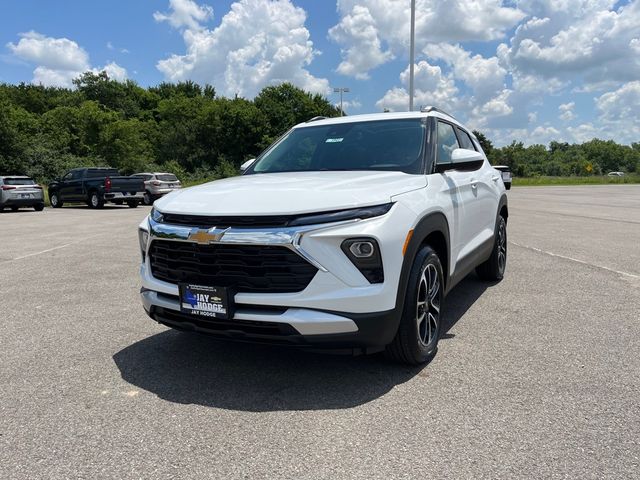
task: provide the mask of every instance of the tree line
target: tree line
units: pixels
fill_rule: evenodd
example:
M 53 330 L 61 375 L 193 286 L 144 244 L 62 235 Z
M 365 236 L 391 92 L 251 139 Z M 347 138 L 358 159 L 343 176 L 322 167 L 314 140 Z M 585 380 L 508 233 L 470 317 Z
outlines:
M 219 97 L 211 85 L 201 86 L 193 82 L 165 83 L 144 89 L 131 80 L 122 82 L 111 79 L 104 73 L 87 72 L 74 81 L 75 89 L 48 87 L 23 83 L 18 85 L 0 84 L 0 174 L 27 174 L 45 183 L 74 167 L 85 166 L 112 166 L 127 174 L 143 171 L 170 171 L 186 179 L 216 178 L 235 174 L 242 161 L 257 155 L 291 126 L 316 116 L 337 117 L 341 112 L 322 96 L 306 92 L 288 83 L 264 88 L 254 100 Z M 640 172 L 640 144 L 624 145 L 596 139 L 582 144 L 551 142 L 548 146 L 538 145 L 525 146 L 521 141 L 497 149 L 482 132 L 475 132 L 492 163 L 509 165 L 516 176 L 555 175 L 597 175 L 612 171 Z
M 110 79 L 105 72 L 97 73 L 87 72 L 74 81 L 75 89 L 48 87 L 23 83 L 18 85 L 0 84 L 0 174 L 26 174 L 46 183 L 71 168 L 82 166 L 112 166 L 127 174 L 143 171 L 170 171 L 183 178 L 202 179 L 234 175 L 242 162 L 257 155 L 291 126 L 317 116 L 334 117 L 341 113 L 322 95 L 308 93 L 288 83 L 264 88 L 254 100 L 218 97 L 213 86 L 207 85 L 203 87 L 193 82 L 165 83 L 144 89 L 131 80 L 121 82 Z
M 488 138 L 480 132 L 473 131 L 490 161 L 494 165 L 508 165 L 515 176 L 524 177 L 547 176 L 580 176 L 603 175 L 613 171 L 622 171 L 626 173 L 633 173 L 640 172 L 640 143 L 636 142 L 629 145 L 622 145 L 610 140 L 593 139 L 581 144 L 571 144 L 564 142 L 551 141 L 548 146 L 536 144 L 525 147 L 523 142 L 514 140 L 511 144 L 497 149 Z

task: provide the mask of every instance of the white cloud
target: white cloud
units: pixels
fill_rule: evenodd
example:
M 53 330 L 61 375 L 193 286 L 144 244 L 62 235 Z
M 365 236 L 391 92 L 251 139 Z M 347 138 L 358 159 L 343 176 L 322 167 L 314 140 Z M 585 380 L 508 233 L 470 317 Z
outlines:
M 634 81 L 626 84 L 614 91 L 608 92 L 596 99 L 596 106 L 600 113 L 603 120 L 610 121 L 630 121 L 637 126 L 640 125 L 640 117 L 638 113 L 640 110 L 640 81 Z
M 285 82 L 290 82 L 306 90 L 325 94 L 330 91 L 327 79 L 314 77 L 306 68 L 318 53 L 313 47 L 309 32 L 305 26 L 306 13 L 302 8 L 296 7 L 288 0 L 238 0 L 231 5 L 231 10 L 223 17 L 219 26 L 212 30 L 205 28 L 193 12 L 202 12 L 201 7 L 192 0 L 180 0 L 181 13 L 171 21 L 176 2 L 170 2 L 172 13 L 155 15 L 156 20 L 167 21 L 181 29 L 186 47 L 185 55 L 173 55 L 157 63 L 157 67 L 169 81 L 177 81 L 189 79 L 201 83 L 213 84 L 224 94 L 230 96 L 237 94 L 251 98 L 265 86 Z
M 340 45 L 342 50 L 343 60 L 338 69 L 339 73 L 365 79 L 370 70 L 396 56 L 407 56 L 409 37 L 410 2 L 403 0 L 338 0 L 337 6 L 341 21 L 330 30 L 330 37 Z M 525 16 L 518 8 L 503 6 L 501 0 L 451 0 L 435 2 L 428 0 L 416 0 L 416 44 L 418 52 L 430 42 L 455 42 L 479 40 L 484 41 L 502 38 L 506 30 L 512 27 Z
M 453 77 L 460 80 L 472 88 L 476 101 L 481 102 L 488 100 L 505 88 L 505 82 L 506 70 L 500 66 L 497 57 L 484 58 L 480 55 L 473 55 L 458 45 L 441 43 L 427 45 L 423 51 L 430 58 L 443 61 L 452 68 Z
M 89 67 L 89 57 L 86 51 L 75 42 L 66 38 L 56 38 L 48 37 L 33 31 L 18 35 L 21 37 L 17 44 L 11 42 L 7 45 L 14 55 L 22 59 L 40 66 L 47 69 L 58 71 L 81 71 Z
M 126 70 L 113 61 L 101 68 L 92 68 L 89 61 L 89 56 L 86 51 L 75 42 L 66 38 L 58 38 L 48 37 L 36 32 L 32 31 L 27 33 L 20 34 L 20 40 L 15 44 L 10 42 L 6 45 L 16 58 L 35 65 L 32 82 L 38 84 L 49 86 L 72 87 L 72 80 L 87 71 L 97 72 L 103 70 L 107 71 L 109 77 L 118 80 L 124 80 L 127 76 Z
M 338 43 L 347 46 L 341 51 L 344 59 L 337 68 L 338 73 L 361 79 L 369 79 L 368 71 L 393 58 L 393 54 L 389 51 L 382 51 L 380 38 L 375 20 L 366 6 L 355 5 L 350 13 L 342 17 L 340 23 L 329 30 L 329 36 Z
M 594 85 L 598 89 L 632 80 L 640 76 L 640 57 L 636 49 L 640 20 L 640 2 L 634 1 L 613 11 L 614 1 L 582 0 L 542 1 L 520 1 L 518 6 L 533 16 L 517 28 L 509 46 L 505 45 L 499 49 L 501 59 L 510 69 L 523 75 L 533 75 L 556 79 L 576 81 L 581 78 L 589 85 Z
M 166 21 L 173 27 L 177 29 L 185 28 L 193 30 L 198 30 L 203 29 L 202 23 L 209 21 L 213 16 L 213 8 L 207 5 L 199 5 L 191 0 L 169 0 L 170 12 L 168 13 L 155 12 L 153 15 L 154 19 L 159 22 Z
M 415 91 L 414 98 L 414 105 L 416 109 L 422 106 L 432 105 L 451 110 L 456 106 L 458 89 L 450 76 L 444 75 L 440 67 L 431 65 L 426 61 L 421 61 L 415 65 L 414 80 Z M 400 75 L 400 80 L 405 88 L 395 87 L 387 91 L 383 97 L 376 102 L 376 106 L 381 110 L 388 109 L 392 111 L 399 111 L 408 110 L 409 100 L 408 88 L 409 78 L 409 66 Z
M 561 104 L 558 108 L 560 112 L 559 118 L 564 121 L 570 121 L 575 118 L 575 114 L 573 110 L 575 106 L 575 102 L 572 102 Z

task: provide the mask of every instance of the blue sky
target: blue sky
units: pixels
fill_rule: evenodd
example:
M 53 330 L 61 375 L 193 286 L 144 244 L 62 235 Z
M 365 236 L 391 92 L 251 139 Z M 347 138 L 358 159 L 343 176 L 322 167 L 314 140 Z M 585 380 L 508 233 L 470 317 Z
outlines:
M 407 89 L 409 0 L 117 0 L 52 2 L 43 0 L 4 0 L 0 24 L 0 82 L 30 82 L 65 86 L 82 71 L 106 69 L 113 78 L 130 78 L 144 86 L 187 79 L 214 85 L 220 94 L 253 97 L 263 86 L 287 80 L 338 102 L 333 86 L 350 86 L 346 109 L 351 114 L 408 108 Z M 500 145 L 516 139 L 529 144 L 554 140 L 578 142 L 597 137 L 628 143 L 640 140 L 640 126 L 637 113 L 640 103 L 640 1 L 590 0 L 453 0 L 445 1 L 417 0 L 416 104 L 434 104 L 449 110 L 468 124 L 485 132 Z

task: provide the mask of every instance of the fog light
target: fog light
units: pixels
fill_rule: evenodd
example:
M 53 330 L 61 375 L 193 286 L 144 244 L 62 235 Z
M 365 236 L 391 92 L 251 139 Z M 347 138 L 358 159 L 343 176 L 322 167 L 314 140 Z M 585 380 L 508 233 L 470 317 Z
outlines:
M 355 238 L 346 240 L 342 243 L 341 248 L 346 255 L 356 267 L 371 284 L 384 282 L 384 275 L 381 254 L 379 246 L 376 240 L 371 238 Z
M 369 258 L 373 256 L 375 251 L 374 246 L 371 241 L 360 241 L 352 243 L 349 247 L 349 249 L 353 255 L 357 258 Z

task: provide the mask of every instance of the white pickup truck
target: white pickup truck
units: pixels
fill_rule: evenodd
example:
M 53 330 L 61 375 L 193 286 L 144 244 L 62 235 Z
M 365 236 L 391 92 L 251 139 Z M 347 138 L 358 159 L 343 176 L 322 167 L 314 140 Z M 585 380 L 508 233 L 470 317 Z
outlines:
M 503 278 L 507 253 L 507 198 L 501 172 L 490 166 L 475 136 L 455 119 L 434 107 L 419 112 L 378 114 L 326 119 L 316 118 L 292 128 L 254 161 L 246 162 L 243 175 L 174 192 L 157 201 L 150 215 L 140 225 L 142 300 L 146 312 L 153 319 L 172 328 L 206 333 L 228 339 L 368 352 L 384 350 L 394 359 L 411 365 L 426 362 L 435 354 L 442 327 L 444 299 L 453 286 L 474 269 L 481 278 L 495 281 Z

